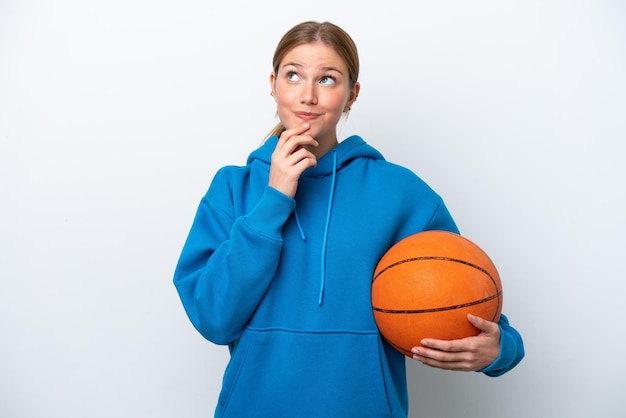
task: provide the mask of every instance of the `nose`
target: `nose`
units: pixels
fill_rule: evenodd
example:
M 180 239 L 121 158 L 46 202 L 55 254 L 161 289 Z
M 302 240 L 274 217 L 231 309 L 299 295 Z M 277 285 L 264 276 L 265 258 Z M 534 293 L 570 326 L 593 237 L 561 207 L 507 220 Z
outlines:
M 312 105 L 317 104 L 317 94 L 316 87 L 315 83 L 307 83 L 309 82 L 303 84 L 300 94 L 300 100 L 301 104 Z

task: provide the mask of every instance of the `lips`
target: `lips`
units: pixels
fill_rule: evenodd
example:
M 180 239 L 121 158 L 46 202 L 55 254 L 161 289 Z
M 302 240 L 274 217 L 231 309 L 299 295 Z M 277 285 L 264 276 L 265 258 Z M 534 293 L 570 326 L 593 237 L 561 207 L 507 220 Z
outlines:
M 314 120 L 320 116 L 321 115 L 317 113 L 307 112 L 295 112 L 295 115 L 299 118 L 306 121 Z

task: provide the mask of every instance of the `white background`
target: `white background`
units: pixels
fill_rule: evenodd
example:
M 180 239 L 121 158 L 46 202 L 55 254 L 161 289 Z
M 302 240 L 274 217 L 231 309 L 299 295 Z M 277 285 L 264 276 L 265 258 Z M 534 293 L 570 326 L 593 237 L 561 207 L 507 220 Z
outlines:
M 625 324 L 626 174 L 626 4 L 622 1 L 389 0 L 384 2 L 204 1 L 184 0 L 36 1 L 0 0 L 0 417 L 212 417 L 228 350 L 203 340 L 188 321 L 170 280 L 198 203 L 216 170 L 226 164 L 241 164 L 276 122 L 268 80 L 274 48 L 283 32 L 303 20 L 330 20 L 350 32 L 360 49 L 362 91 L 341 134 L 358 133 L 390 159 L 414 170 L 443 196 L 464 234 L 489 252 L 501 272 L 505 294 L 505 312 L 524 337 L 528 356 L 519 367 L 495 380 L 479 374 L 444 372 L 409 362 L 411 417 L 623 417 L 626 404 Z

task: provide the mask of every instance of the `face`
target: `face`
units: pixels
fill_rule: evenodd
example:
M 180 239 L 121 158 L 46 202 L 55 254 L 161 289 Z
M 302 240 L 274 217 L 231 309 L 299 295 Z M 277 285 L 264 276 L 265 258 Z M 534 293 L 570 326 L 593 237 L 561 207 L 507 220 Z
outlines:
M 283 125 L 289 129 L 309 122 L 310 128 L 306 133 L 316 139 L 320 144 L 333 144 L 337 142 L 336 127 L 343 113 L 349 110 L 359 92 L 359 85 L 351 86 L 347 67 L 343 60 L 332 47 L 320 42 L 298 45 L 288 52 L 279 65 L 278 72 L 271 74 L 270 79 L 273 95 L 277 104 L 277 113 Z

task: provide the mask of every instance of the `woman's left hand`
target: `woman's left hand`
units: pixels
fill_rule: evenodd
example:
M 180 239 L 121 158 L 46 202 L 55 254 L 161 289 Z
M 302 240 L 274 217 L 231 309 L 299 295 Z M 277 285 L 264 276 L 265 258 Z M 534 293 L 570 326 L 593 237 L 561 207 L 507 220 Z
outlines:
M 469 314 L 468 319 L 472 325 L 482 331 L 476 336 L 455 340 L 447 340 L 425 339 L 419 342 L 423 345 L 412 349 L 414 359 L 426 365 L 447 370 L 466 371 L 477 371 L 483 369 L 497 359 L 500 349 L 500 330 L 497 324 Z

